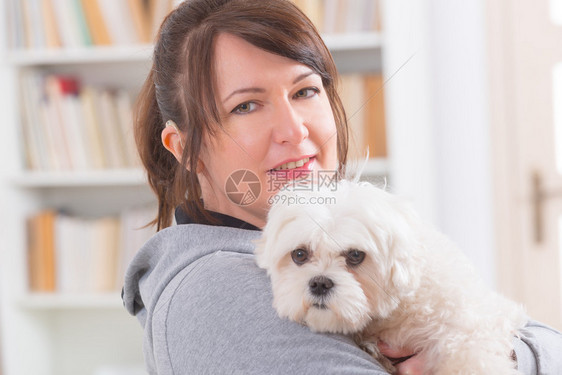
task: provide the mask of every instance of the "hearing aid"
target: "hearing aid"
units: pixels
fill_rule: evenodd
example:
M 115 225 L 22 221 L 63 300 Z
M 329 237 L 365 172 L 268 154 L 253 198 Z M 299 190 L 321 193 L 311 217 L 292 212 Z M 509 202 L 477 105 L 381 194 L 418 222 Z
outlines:
M 181 147 L 184 148 L 185 148 L 181 135 L 181 133 L 176 123 L 172 120 L 168 120 L 165 125 L 166 127 L 170 126 L 174 128 L 179 138 Z

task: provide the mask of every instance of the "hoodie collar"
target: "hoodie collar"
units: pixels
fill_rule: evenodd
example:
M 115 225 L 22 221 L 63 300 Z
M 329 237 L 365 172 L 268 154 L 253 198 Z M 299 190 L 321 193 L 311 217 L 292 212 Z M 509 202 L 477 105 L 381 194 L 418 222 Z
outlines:
M 253 230 L 260 231 L 261 229 L 251 224 L 237 218 L 231 216 L 216 212 L 212 211 L 207 211 L 210 215 L 220 222 L 215 226 L 222 226 L 240 229 Z M 186 213 L 182 208 L 178 206 L 175 211 L 175 217 L 177 225 L 190 224 L 198 224 L 195 220 Z

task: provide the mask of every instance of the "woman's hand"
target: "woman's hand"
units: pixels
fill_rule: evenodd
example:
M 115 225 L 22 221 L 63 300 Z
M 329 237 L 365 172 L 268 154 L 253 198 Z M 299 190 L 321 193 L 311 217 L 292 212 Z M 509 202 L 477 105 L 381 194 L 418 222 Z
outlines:
M 424 364 L 424 360 L 421 355 L 417 355 L 412 351 L 406 348 L 404 349 L 397 349 L 389 346 L 383 342 L 379 342 L 378 347 L 381 353 L 391 361 L 397 370 L 397 375 L 423 375 Z

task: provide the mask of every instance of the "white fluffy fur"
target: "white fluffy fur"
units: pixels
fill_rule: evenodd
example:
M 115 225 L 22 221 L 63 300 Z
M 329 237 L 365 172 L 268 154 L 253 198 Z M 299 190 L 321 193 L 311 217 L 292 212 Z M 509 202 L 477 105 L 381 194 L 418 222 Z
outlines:
M 281 191 L 288 197 L 304 197 L 307 203 L 312 195 L 335 198 L 335 204 L 296 204 L 278 203 L 271 208 L 266 226 L 256 248 L 257 265 L 267 270 L 272 282 L 274 305 L 280 316 L 305 324 L 315 331 L 352 334 L 360 346 L 370 352 L 392 372 L 394 367 L 377 351 L 376 341 L 383 340 L 391 346 L 411 348 L 426 359 L 425 374 L 449 375 L 454 374 L 518 374 L 511 359 L 512 339 L 526 322 L 526 316 L 520 307 L 487 289 L 480 280 L 463 254 L 444 236 L 421 220 L 403 200 L 367 183 L 341 181 L 335 191 L 322 190 L 311 193 Z M 309 292 L 309 279 L 320 275 L 328 277 L 335 283 L 330 294 L 321 301 L 328 309 L 319 309 L 312 305 L 320 299 Z M 352 248 L 364 251 L 367 257 L 358 267 L 348 267 L 342 252 Z M 309 261 L 299 266 L 292 261 L 291 252 L 298 247 L 307 247 L 312 253 Z

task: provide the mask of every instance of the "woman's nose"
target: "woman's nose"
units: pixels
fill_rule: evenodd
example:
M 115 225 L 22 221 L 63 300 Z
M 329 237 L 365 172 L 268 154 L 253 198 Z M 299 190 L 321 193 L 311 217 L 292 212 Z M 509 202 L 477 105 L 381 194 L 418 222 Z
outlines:
M 290 101 L 281 101 L 278 106 L 273 119 L 274 123 L 273 135 L 274 141 L 281 144 L 282 143 L 299 144 L 308 137 L 309 131 L 302 115 L 295 109 Z

